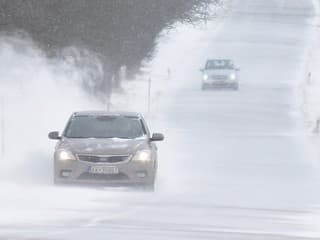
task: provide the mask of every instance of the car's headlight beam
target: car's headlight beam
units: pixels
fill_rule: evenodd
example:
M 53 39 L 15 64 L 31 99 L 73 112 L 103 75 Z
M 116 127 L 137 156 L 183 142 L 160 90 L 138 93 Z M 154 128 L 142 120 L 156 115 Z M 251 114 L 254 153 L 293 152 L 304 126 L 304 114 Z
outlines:
M 206 74 L 203 75 L 203 80 L 205 81 L 209 79 L 209 76 Z
M 232 80 L 236 80 L 236 74 L 232 73 L 233 74 L 230 74 L 229 78 Z
M 144 163 L 149 162 L 152 160 L 152 155 L 151 150 L 144 150 L 140 151 L 136 152 L 136 153 L 133 158 L 133 161 L 140 162 Z
M 63 149 L 62 149 L 58 151 L 57 154 L 57 159 L 61 161 L 76 160 L 75 156 L 74 155 L 71 151 Z

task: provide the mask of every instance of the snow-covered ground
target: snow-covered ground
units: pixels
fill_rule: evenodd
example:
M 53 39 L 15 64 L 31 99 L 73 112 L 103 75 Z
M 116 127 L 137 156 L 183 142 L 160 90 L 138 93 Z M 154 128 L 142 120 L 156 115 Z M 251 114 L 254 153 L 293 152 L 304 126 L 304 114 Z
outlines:
M 320 122 L 316 122 L 320 119 L 320 100 L 319 96 L 320 88 L 320 71 L 319 67 L 320 59 L 320 20 L 319 16 L 320 12 L 320 1 L 314 0 L 314 4 L 317 15 L 313 20 L 312 25 L 314 29 L 313 34 L 311 39 L 311 43 L 306 53 L 309 60 L 305 64 L 305 75 L 302 81 L 301 87 L 302 85 L 303 102 L 302 109 L 306 116 L 306 121 L 308 129 L 314 133 L 319 132 Z
M 59 71 L 61 64 L 46 62 L 38 51 L 35 55 L 23 54 L 14 47 L 0 47 L 0 61 L 9 63 L 0 72 L 7 77 L 5 69 L 10 70 L 8 80 L 33 76 L 32 85 L 22 85 L 21 91 L 16 90 L 5 96 L 7 109 L 8 139 L 9 148 L 2 163 L 0 191 L 0 239 L 122 239 L 298 239 L 320 238 L 319 158 L 305 127 L 305 121 L 301 106 L 304 98 L 301 92 L 301 82 L 305 75 L 309 49 L 317 30 L 314 26 L 316 12 L 313 1 L 289 0 L 235 0 L 230 3 L 230 13 L 222 18 L 213 20 L 205 27 L 195 29 L 190 26 L 182 26 L 159 45 L 158 55 L 148 68 L 153 81 L 153 99 L 151 120 L 152 130 L 166 134 L 166 141 L 159 144 L 160 162 L 159 176 L 156 193 L 143 193 L 113 189 L 65 188 L 50 186 L 51 169 L 49 153 L 54 144 L 45 139 L 47 131 L 61 128 L 67 114 L 77 108 L 102 108 L 96 102 L 88 100 L 79 89 L 75 92 L 74 87 L 64 84 L 67 77 L 77 79 L 77 69 L 67 67 L 69 75 Z M 240 92 L 226 91 L 200 91 L 200 70 L 207 58 L 234 58 L 241 71 Z M 118 104 L 123 108 L 146 111 L 146 80 L 129 86 L 137 91 L 131 97 L 135 100 L 125 101 L 115 97 L 113 108 Z M 43 92 L 39 85 L 45 87 L 51 83 L 51 93 Z M 13 68 L 19 64 L 25 68 Z M 53 84 L 57 78 L 60 85 Z M 166 76 L 169 67 L 170 77 Z

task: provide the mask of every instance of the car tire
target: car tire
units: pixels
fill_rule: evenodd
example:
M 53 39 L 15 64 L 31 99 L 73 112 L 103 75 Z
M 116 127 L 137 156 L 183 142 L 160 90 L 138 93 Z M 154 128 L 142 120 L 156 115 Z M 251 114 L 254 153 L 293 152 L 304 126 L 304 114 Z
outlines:
M 203 84 L 202 83 L 201 90 L 204 91 L 207 89 L 207 85 Z
M 53 181 L 53 185 L 56 186 L 65 186 L 68 184 L 62 181 L 58 178 L 54 177 Z
M 53 180 L 53 185 L 57 186 L 61 184 L 59 182 L 55 177 Z
M 239 91 L 239 84 L 235 84 L 233 87 L 233 90 L 237 91 L 238 89 Z
M 145 186 L 144 190 L 148 192 L 154 192 L 155 191 L 155 187 L 153 183 L 152 185 Z
M 139 187 L 142 191 L 149 192 L 154 192 L 155 190 L 155 183 L 147 183 L 149 184 L 144 184 Z

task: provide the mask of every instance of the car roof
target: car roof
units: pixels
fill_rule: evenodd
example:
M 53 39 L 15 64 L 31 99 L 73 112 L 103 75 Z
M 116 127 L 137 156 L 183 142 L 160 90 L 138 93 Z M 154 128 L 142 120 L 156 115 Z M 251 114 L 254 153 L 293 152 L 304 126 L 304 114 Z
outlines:
M 137 112 L 117 112 L 99 111 L 78 111 L 80 112 L 75 112 L 74 111 L 73 116 L 120 116 L 131 117 L 135 117 L 142 118 L 142 114 Z

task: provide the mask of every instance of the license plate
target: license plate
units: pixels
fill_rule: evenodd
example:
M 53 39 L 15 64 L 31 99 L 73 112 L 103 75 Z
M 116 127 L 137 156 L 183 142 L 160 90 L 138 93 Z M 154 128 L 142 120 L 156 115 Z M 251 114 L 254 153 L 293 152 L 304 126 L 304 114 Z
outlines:
M 117 174 L 119 173 L 119 169 L 117 167 L 111 166 L 90 166 L 88 170 L 90 173 L 99 174 Z

